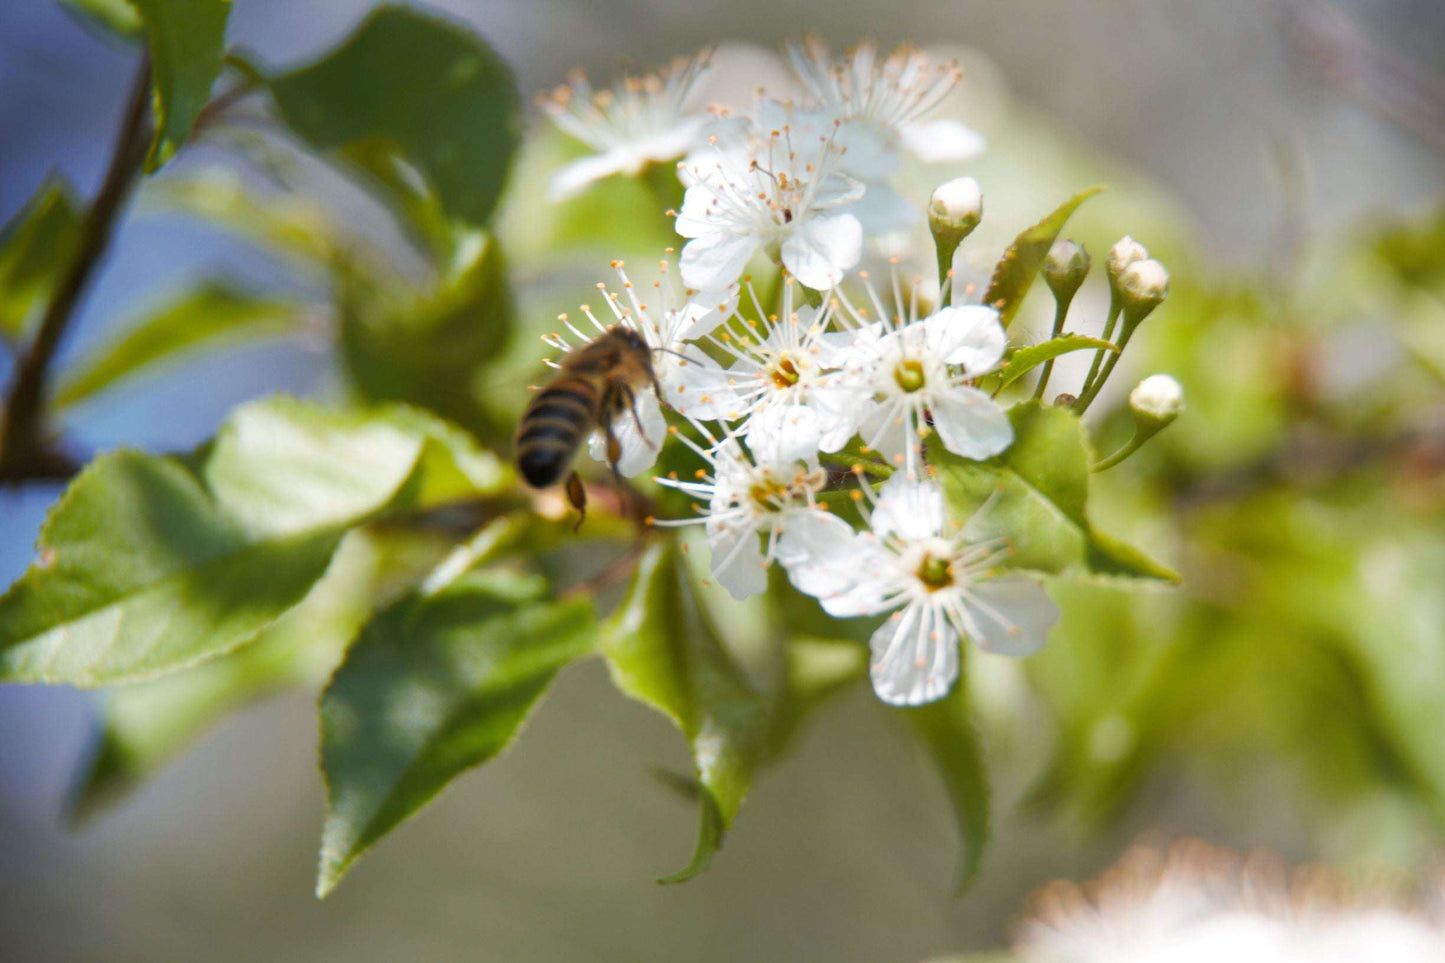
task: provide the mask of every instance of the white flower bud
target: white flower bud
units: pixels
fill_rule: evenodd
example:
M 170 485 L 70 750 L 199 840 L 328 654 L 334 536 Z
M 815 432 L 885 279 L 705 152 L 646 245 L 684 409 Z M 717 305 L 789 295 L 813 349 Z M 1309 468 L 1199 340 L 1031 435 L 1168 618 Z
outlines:
M 1141 433 L 1154 433 L 1171 423 L 1178 417 L 1183 408 L 1183 389 L 1177 380 L 1167 374 L 1156 374 L 1143 379 L 1129 394 L 1130 407 Z
M 1169 274 L 1161 262 L 1150 258 L 1132 263 L 1118 278 L 1119 297 L 1123 302 L 1127 323 L 1137 324 L 1166 298 L 1169 287 Z
M 1126 235 L 1111 248 L 1106 261 L 1106 269 L 1111 280 L 1119 278 L 1131 265 L 1149 258 L 1149 253 L 1146 248 L 1131 237 Z
M 960 177 L 941 185 L 934 190 L 928 205 L 929 225 L 935 241 L 941 281 L 948 273 L 959 245 L 975 228 L 982 219 L 983 201 L 980 186 L 972 177 Z
M 940 221 L 955 230 L 961 230 L 966 236 L 981 219 L 983 211 L 983 198 L 981 189 L 977 181 L 970 177 L 960 177 L 940 185 L 932 194 L 928 208 L 930 219 Z
M 1043 272 L 1046 282 L 1060 303 L 1067 304 L 1082 284 L 1090 269 L 1091 263 L 1088 253 L 1082 246 L 1071 240 L 1058 240 L 1051 246 L 1043 266 Z

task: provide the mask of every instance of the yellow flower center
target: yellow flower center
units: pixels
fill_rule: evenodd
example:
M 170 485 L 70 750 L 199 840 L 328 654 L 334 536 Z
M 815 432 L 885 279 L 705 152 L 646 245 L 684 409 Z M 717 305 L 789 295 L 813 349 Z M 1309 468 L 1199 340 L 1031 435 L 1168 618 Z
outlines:
M 793 359 L 787 355 L 782 355 L 769 370 L 770 377 L 776 388 L 786 389 L 796 385 L 800 379 L 800 374 Z
M 954 581 L 951 562 L 946 558 L 941 558 L 930 555 L 925 555 L 916 573 L 921 582 L 931 591 L 936 591 L 952 585 Z
M 926 380 L 922 363 L 916 360 L 904 360 L 897 365 L 894 372 L 894 379 L 902 390 L 909 393 L 916 392 L 924 387 Z

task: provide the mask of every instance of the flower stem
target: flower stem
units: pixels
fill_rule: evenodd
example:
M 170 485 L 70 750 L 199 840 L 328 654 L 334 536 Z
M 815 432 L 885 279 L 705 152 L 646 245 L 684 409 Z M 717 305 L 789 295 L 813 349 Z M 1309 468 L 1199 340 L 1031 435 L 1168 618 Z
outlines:
M 1131 440 L 1114 453 L 1091 466 L 1090 472 L 1101 472 L 1113 467 L 1127 458 L 1137 450 L 1152 436 L 1153 432 L 1147 433 L 1136 431 Z
M 1112 337 L 1116 323 L 1122 310 L 1122 304 L 1116 293 L 1111 295 L 1111 299 L 1107 321 L 1101 336 L 1102 340 L 1109 341 Z M 1105 349 L 1098 349 L 1078 394 L 1080 398 L 1085 396 L 1099 372 L 1104 360 Z
M 53 477 L 57 455 L 46 451 L 43 436 L 44 403 L 50 365 L 82 294 L 111 240 L 122 204 L 140 171 L 150 137 L 151 71 L 149 56 L 142 53 L 121 126 L 100 191 L 82 221 L 77 247 L 59 281 L 29 349 L 17 360 L 15 380 L 10 387 L 0 419 L 0 480 L 19 480 L 30 477 Z
M 1075 411 L 1081 414 L 1086 411 L 1110 376 L 1138 324 L 1130 324 L 1126 322 L 1117 346 L 1118 350 L 1112 354 L 1096 378 L 1085 390 L 1075 405 Z
M 1072 292 L 1067 298 L 1056 298 L 1056 310 L 1050 339 L 1056 339 L 1061 335 L 1066 316 L 1072 299 Z M 1033 396 L 1035 400 L 1043 399 L 1054 365 L 1055 359 L 1051 358 L 1045 362 Z

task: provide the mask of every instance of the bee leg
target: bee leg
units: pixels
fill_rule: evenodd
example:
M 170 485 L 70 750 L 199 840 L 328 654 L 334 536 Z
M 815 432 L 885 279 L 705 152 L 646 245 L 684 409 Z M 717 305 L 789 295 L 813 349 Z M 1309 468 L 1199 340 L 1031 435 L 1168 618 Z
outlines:
M 622 397 L 638 431 L 639 437 L 650 449 L 656 447 L 647 437 L 636 408 L 636 395 L 630 386 L 621 386 Z
M 574 534 L 579 530 L 585 518 L 587 498 L 584 485 L 577 472 L 573 471 L 569 475 L 565 483 L 565 491 L 569 502 L 579 513 L 577 521 L 573 529 Z
M 621 456 L 621 444 L 613 432 L 609 421 L 605 427 L 608 463 L 612 472 L 615 488 L 619 496 L 620 506 L 623 515 L 630 515 L 632 511 L 626 483 L 621 474 L 618 466 Z

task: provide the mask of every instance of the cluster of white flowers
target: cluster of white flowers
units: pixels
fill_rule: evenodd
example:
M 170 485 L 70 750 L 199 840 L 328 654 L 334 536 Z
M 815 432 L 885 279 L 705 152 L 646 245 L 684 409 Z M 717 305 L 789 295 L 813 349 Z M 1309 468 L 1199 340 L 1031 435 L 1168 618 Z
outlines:
M 933 443 L 964 459 L 987 459 L 1007 449 L 1014 436 L 1008 416 L 975 382 L 1002 365 L 1007 338 L 994 307 L 947 302 L 955 292 L 904 278 L 896 267 L 882 293 L 859 265 L 870 240 L 925 212 L 906 204 L 888 183 L 905 149 L 929 161 L 964 159 L 982 150 L 982 138 L 954 121 L 926 118 L 962 75 L 956 64 L 939 64 L 910 46 L 883 57 L 867 43 L 836 59 L 812 39 L 787 48 L 803 96 L 795 103 L 759 97 L 746 111 L 690 109 L 687 92 L 706 58 L 675 65 L 663 76 L 626 79 L 618 90 L 593 96 L 580 78 L 544 102 L 563 128 L 602 151 L 559 174 L 559 195 L 597 177 L 675 158 L 685 195 L 674 225 L 686 242 L 675 264 L 667 258 L 649 289 L 636 286 L 618 262 L 619 291 L 600 285 L 607 311 L 582 310 L 598 330 L 619 322 L 641 333 L 652 348 L 660 400 L 681 416 L 671 429 L 651 391 L 612 423 L 622 475 L 637 476 L 653 467 L 669 433 L 705 463 L 691 478 L 672 472 L 656 480 L 696 499 L 696 518 L 653 520 L 658 526 L 701 525 L 711 550 L 712 577 L 738 599 L 765 590 L 769 565 L 780 565 L 794 585 L 836 617 L 889 616 L 872 636 L 872 678 L 879 697 L 892 704 L 915 705 L 942 698 L 960 675 L 960 642 L 968 638 L 987 650 L 1021 656 L 1039 647 L 1058 613 L 1037 582 L 1006 570 L 1007 543 L 975 537 L 966 519 L 954 518 L 927 462 Z M 773 262 L 779 284 L 761 296 L 745 271 L 758 254 Z M 607 449 L 600 432 L 593 439 L 592 456 L 604 460 Z M 550 343 L 566 351 L 569 342 L 559 334 Z M 563 318 L 574 338 L 589 336 Z
M 1155 963 L 1159 961 L 1270 961 L 1274 963 L 1350 963 L 1367 960 L 1415 963 L 1445 959 L 1445 916 L 1441 915 L 1445 889 L 1437 889 L 1431 901 L 1404 906 L 1391 889 L 1376 890 L 1323 868 L 1291 875 L 1273 859 L 1261 855 L 1247 859 L 1198 841 L 1183 841 L 1166 852 L 1148 847 L 1135 848 L 1100 879 L 1082 887 L 1060 881 L 1037 893 L 1020 926 L 1014 949 L 1022 963 Z

